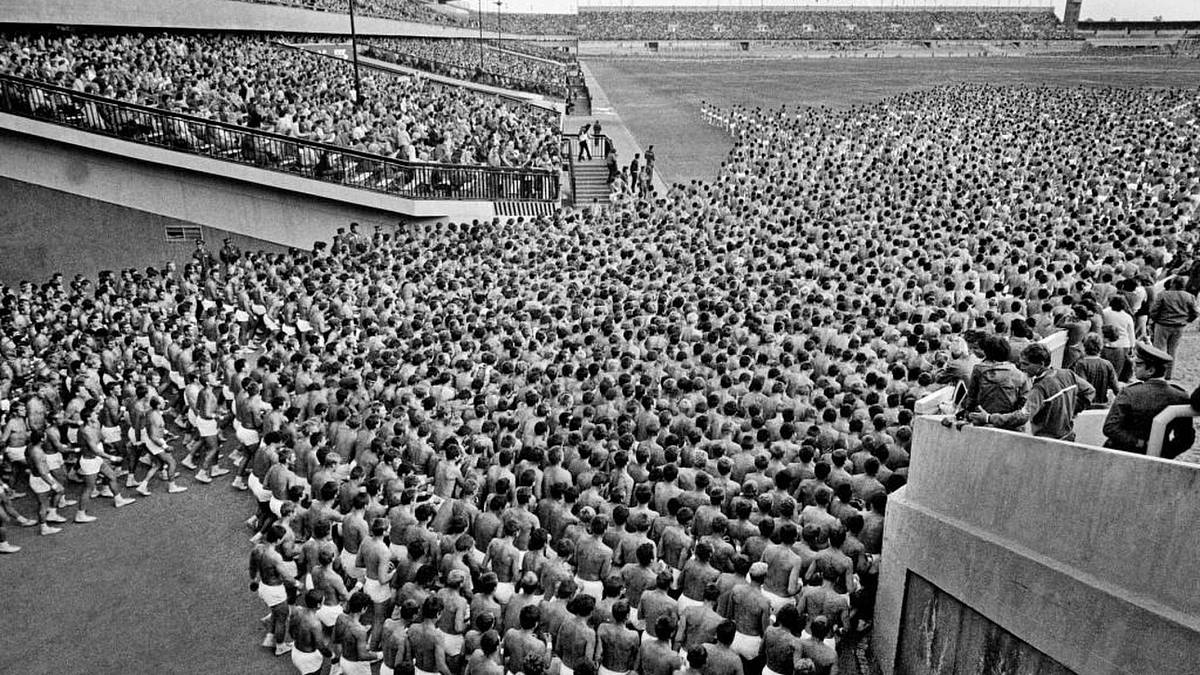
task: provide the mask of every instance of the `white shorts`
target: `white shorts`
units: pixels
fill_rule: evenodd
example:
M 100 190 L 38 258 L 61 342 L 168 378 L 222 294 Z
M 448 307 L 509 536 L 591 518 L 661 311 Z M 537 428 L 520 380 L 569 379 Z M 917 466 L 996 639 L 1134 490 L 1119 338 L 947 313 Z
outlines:
M 269 607 L 273 607 L 279 604 L 287 601 L 287 595 L 286 588 L 283 584 L 277 585 L 272 585 L 260 583 L 258 587 L 257 594 L 264 602 Z
M 26 446 L 11 446 L 5 448 L 5 456 L 10 462 L 26 464 Z
M 198 417 L 196 419 L 196 427 L 199 434 L 202 438 L 206 438 L 216 436 L 218 433 L 218 423 L 216 419 L 206 419 Z
M 603 582 L 598 580 L 594 581 L 584 580 L 576 575 L 575 580 L 579 588 L 580 593 L 592 596 L 598 601 L 602 599 L 603 587 Z
M 338 617 L 343 613 L 343 609 L 341 605 L 323 605 L 314 613 L 324 627 L 332 627 L 336 622 Z
M 836 649 L 837 644 L 836 640 L 832 637 L 828 637 L 823 640 L 823 644 L 831 648 L 832 649 Z M 805 628 L 801 634 L 801 638 L 809 640 L 813 639 L 811 634 Z
M 678 612 L 682 617 L 683 612 L 690 607 L 703 606 L 703 600 L 695 600 L 685 595 L 681 594 L 677 600 Z
M 126 433 L 129 444 L 138 445 L 144 443 L 144 432 L 139 434 L 131 427 Z
M 121 432 L 120 427 L 110 427 L 102 426 L 100 432 L 102 442 L 109 444 L 119 443 L 121 440 Z M 132 429 L 130 433 L 132 434 Z
M 361 581 L 366 578 L 366 572 L 365 568 L 356 566 L 356 562 L 357 554 L 343 549 L 340 554 L 341 563 L 346 574 Z
M 259 433 L 255 430 L 246 428 L 237 423 L 235 426 L 235 433 L 236 437 L 241 444 L 248 447 L 258 444 L 260 441 Z
M 762 670 L 762 675 L 782 675 L 774 671 L 768 667 L 764 666 Z
M 276 498 L 272 495 L 268 501 L 268 507 L 271 513 L 278 517 L 282 517 L 281 508 L 285 501 Z
M 439 675 L 439 673 L 435 672 L 426 671 L 419 668 L 414 667 L 415 675 Z
M 51 491 L 51 485 L 39 476 L 30 476 L 29 481 L 30 489 L 36 494 L 44 494 Z
M 363 584 L 363 590 L 374 603 L 383 603 L 391 599 L 392 595 L 391 589 L 375 579 L 366 578 Z
M 61 453 L 56 452 L 54 453 L 46 453 L 45 456 L 47 466 L 50 471 L 54 471 L 60 469 L 64 466 L 64 460 Z
M 463 635 L 456 635 L 447 633 L 438 629 L 439 634 L 441 635 L 446 657 L 457 656 L 463 652 L 465 640 Z
M 293 648 L 291 651 L 291 659 L 293 664 L 301 675 L 307 675 L 318 672 L 322 669 L 324 662 L 324 657 L 320 651 L 306 652 Z
M 599 675 L 628 675 L 634 671 L 614 671 L 606 668 L 602 666 L 599 666 L 598 671 Z
M 338 662 L 341 664 L 343 675 L 372 675 L 371 666 L 371 661 L 351 661 L 343 658 Z
M 96 457 L 88 457 L 79 459 L 79 465 L 78 474 L 85 476 L 90 476 L 99 474 L 103 464 L 103 459 Z
M 763 596 L 767 599 L 770 605 L 772 614 L 777 614 L 783 607 L 789 603 L 790 599 L 771 592 L 764 589 L 762 592 Z
M 249 489 L 255 497 L 258 502 L 268 502 L 271 497 L 271 493 L 265 489 L 260 479 L 251 472 L 247 477 L 246 482 Z
M 186 414 L 186 418 L 189 423 L 193 428 L 197 426 L 197 422 L 198 418 L 194 409 L 189 408 Z
M 746 660 L 753 660 L 757 658 L 761 650 L 763 640 L 762 636 L 752 636 L 737 632 L 730 646 L 733 651 Z
M 515 585 L 511 582 L 498 582 L 493 596 L 495 600 L 501 604 L 508 604 L 515 592 Z
M 390 667 L 385 664 L 381 663 L 379 673 L 379 675 L 394 675 L 394 669 Z
M 146 437 L 145 442 L 147 450 L 151 455 L 158 456 L 163 454 L 165 450 L 165 446 L 157 443 L 152 438 Z

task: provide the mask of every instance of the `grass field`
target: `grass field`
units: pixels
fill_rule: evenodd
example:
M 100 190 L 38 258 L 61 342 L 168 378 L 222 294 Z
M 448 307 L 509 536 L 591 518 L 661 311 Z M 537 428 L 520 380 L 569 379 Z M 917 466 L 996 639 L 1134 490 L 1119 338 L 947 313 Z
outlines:
M 1146 58 L 1128 59 L 1042 58 L 916 58 L 864 59 L 839 58 L 835 59 L 747 60 L 618 59 L 586 61 L 641 148 L 654 143 L 658 170 L 667 183 L 712 179 L 733 144 L 725 133 L 704 124 L 699 113 L 702 100 L 726 107 L 733 104 L 774 107 L 784 104 L 837 107 L 872 102 L 906 91 L 959 81 L 1028 84 L 1126 86 L 1197 86 L 1200 81 L 1200 60 Z
M 116 512 L 105 499 L 95 512 L 101 520 L 89 525 L 66 525 L 63 534 L 39 538 L 32 529 L 10 528 L 10 539 L 27 549 L 14 556 L 0 556 L 0 586 L 4 593 L 0 622 L 0 672 L 36 675 L 134 673 L 281 674 L 295 672 L 286 656 L 278 660 L 259 647 L 262 603 L 247 590 L 246 562 L 250 547 L 242 521 L 253 509 L 250 496 L 230 489 L 228 476 L 210 486 L 192 484 L 189 477 L 181 481 L 192 489 L 180 495 L 157 494 Z M 712 62 L 652 60 L 593 61 L 588 64 L 640 145 L 655 143 L 659 168 L 669 182 L 712 178 L 732 143 L 721 131 L 704 125 L 699 116 L 700 100 L 770 106 L 783 103 L 839 106 L 876 100 L 898 92 L 956 80 L 1072 84 L 1195 86 L 1200 79 L 1200 63 L 1160 60 L 1110 61 L 1067 59 L 929 59 Z M 1200 338 L 1190 333 L 1181 351 L 1200 352 Z M 27 515 L 32 513 L 28 498 L 18 504 Z

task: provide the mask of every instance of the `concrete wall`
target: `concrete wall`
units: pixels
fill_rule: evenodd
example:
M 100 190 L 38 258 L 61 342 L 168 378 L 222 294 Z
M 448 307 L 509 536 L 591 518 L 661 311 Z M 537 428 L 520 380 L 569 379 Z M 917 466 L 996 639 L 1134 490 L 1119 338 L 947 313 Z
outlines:
M 893 674 L 906 577 L 912 571 L 1072 671 L 1086 675 L 1195 673 L 1200 659 L 1200 577 L 1194 573 L 1194 555 L 1200 548 L 1200 467 L 994 430 L 968 427 L 960 431 L 942 428 L 933 418 L 916 419 L 909 484 L 889 499 L 874 639 L 875 653 L 885 675 Z M 932 668 L 923 672 L 949 672 Z
M 354 219 L 366 226 L 419 219 L 461 221 L 494 216 L 493 202 L 431 201 L 409 200 L 205 157 L 157 148 L 0 113 L 0 176 L 188 222 L 224 230 L 288 246 L 307 248 L 315 241 L 328 240 L 337 228 Z
M 3 0 L 0 4 L 0 23 L 83 26 L 119 26 L 172 29 L 194 29 L 343 34 L 349 34 L 349 15 L 233 0 Z M 463 28 L 388 20 L 356 15 L 356 30 L 363 35 L 395 35 L 437 37 L 478 37 L 478 29 Z
M 25 279 L 39 284 L 58 271 L 68 278 L 78 273 L 94 279 L 100 270 L 162 266 L 170 260 L 182 265 L 191 259 L 194 241 L 173 242 L 166 239 L 165 227 L 195 225 L 188 222 L 7 178 L 0 178 L 0 218 L 4 235 L 0 245 L 0 282 L 11 286 Z M 202 236 L 214 251 L 220 247 L 223 238 L 229 237 L 243 250 L 283 251 L 287 248 L 267 241 L 201 225 Z

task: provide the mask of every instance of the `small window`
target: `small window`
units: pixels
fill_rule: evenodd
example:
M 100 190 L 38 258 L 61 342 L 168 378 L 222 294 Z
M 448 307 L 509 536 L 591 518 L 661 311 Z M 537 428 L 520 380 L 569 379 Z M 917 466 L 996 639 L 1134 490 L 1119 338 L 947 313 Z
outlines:
M 202 238 L 202 228 L 199 226 L 164 226 L 165 241 L 176 243 L 193 243 L 197 240 Z

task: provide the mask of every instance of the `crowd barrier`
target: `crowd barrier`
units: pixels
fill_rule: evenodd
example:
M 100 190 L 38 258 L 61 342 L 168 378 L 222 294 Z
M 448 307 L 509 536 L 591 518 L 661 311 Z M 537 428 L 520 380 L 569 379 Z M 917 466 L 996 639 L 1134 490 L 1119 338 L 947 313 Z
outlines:
M 556 201 L 559 193 L 559 171 L 409 162 L 170 111 L 105 98 L 9 75 L 0 75 L 0 112 L 27 117 L 142 144 L 151 145 L 361 189 L 414 199 Z

